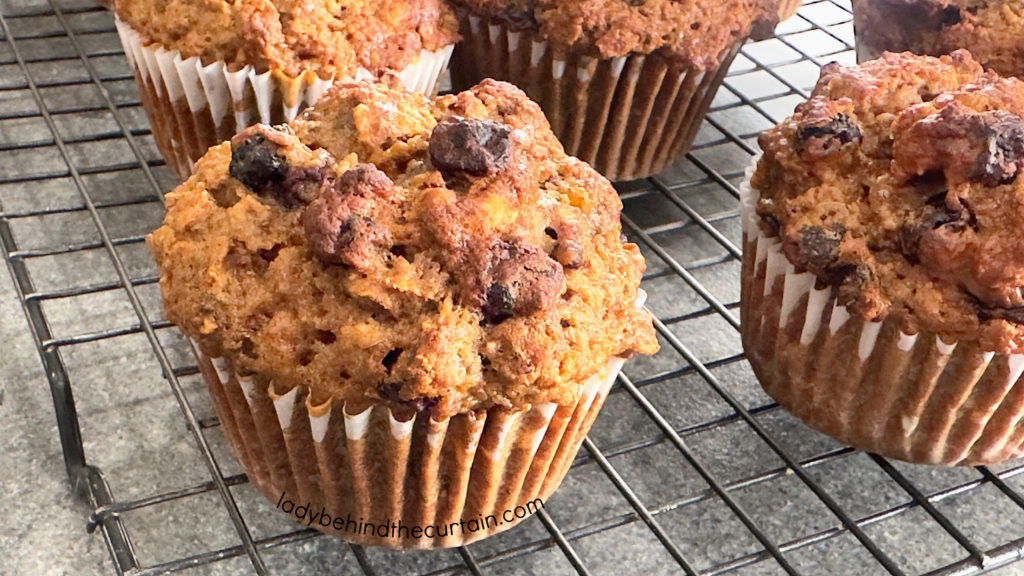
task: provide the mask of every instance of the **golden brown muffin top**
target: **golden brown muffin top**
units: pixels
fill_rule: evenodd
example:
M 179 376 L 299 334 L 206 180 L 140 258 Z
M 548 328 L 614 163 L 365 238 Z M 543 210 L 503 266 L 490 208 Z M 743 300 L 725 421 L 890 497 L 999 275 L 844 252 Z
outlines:
M 988 351 L 1024 352 L 1024 177 L 1024 82 L 985 71 L 964 50 L 939 58 L 890 53 L 856 67 L 825 66 L 810 100 L 797 107 L 794 115 L 759 138 L 764 154 L 751 184 L 762 195 L 756 209 L 764 232 L 781 237 L 784 254 L 798 268 L 816 273 L 820 283 L 832 286 L 851 311 L 869 320 L 896 315 L 908 334 L 925 328 L 951 340 L 978 340 Z
M 563 50 L 581 50 L 602 58 L 625 56 L 631 53 L 647 54 L 656 53 L 685 62 L 697 69 L 710 69 L 716 67 L 724 53 L 732 46 L 752 35 L 764 37 L 773 29 L 778 20 L 778 0 L 518 0 L 508 1 L 486 0 L 453 0 L 454 4 L 469 10 L 472 14 L 508 22 L 515 29 L 535 29 L 542 38 Z
M 376 74 L 383 69 L 400 70 L 414 61 L 421 50 L 435 50 L 458 41 L 457 22 L 450 7 L 441 0 L 115 0 L 115 10 L 119 18 L 142 35 L 144 44 L 155 43 L 180 51 L 184 57 L 199 57 L 204 65 L 223 60 L 232 71 L 251 64 L 259 74 L 274 69 L 294 77 L 308 69 L 323 78 L 353 76 L 360 65 Z
M 939 56 L 961 48 L 969 49 L 981 64 L 1006 76 L 1024 77 L 1024 5 L 1020 1 L 966 0 L 855 0 L 858 17 L 858 33 L 869 44 L 884 50 L 897 51 L 909 50 L 916 53 Z
M 510 84 L 487 80 L 469 91 L 433 99 L 381 84 L 335 85 L 317 105 L 285 127 L 255 126 L 213 149 L 197 163 L 195 175 L 167 196 L 166 222 L 147 239 L 158 264 L 166 314 L 209 355 L 229 358 L 237 370 L 284 390 L 306 384 L 316 401 L 335 396 L 357 404 L 385 402 L 397 410 L 428 410 L 437 418 L 498 405 L 519 408 L 545 400 L 565 405 L 577 400 L 581 385 L 614 355 L 649 354 L 657 349 L 650 315 L 635 305 L 644 262 L 636 246 L 622 241 L 619 217 L 621 203 L 611 184 L 585 163 L 565 155 L 538 106 Z

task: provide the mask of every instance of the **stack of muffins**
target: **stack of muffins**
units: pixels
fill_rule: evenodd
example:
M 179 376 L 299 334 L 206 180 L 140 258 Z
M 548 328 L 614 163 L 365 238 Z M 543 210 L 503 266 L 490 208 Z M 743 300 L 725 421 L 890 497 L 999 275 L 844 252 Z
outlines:
M 352 542 L 397 547 L 455 546 L 510 528 L 523 516 L 466 531 L 465 521 L 495 516 L 551 494 L 564 476 L 626 357 L 656 352 L 657 344 L 639 286 L 644 264 L 637 248 L 621 238 L 620 202 L 608 180 L 649 176 L 685 153 L 732 59 L 746 39 L 763 37 L 797 4 L 772 0 L 615 0 L 499 2 L 484 0 L 360 2 L 156 0 L 115 4 L 118 21 L 162 155 L 187 181 L 167 196 L 166 222 L 148 240 L 160 270 L 166 313 L 191 339 L 230 445 L 256 487 L 275 502 L 286 494 L 336 517 L 422 528 L 383 535 L 333 524 L 318 527 Z M 744 193 L 743 340 L 749 359 L 767 391 L 810 425 L 860 447 L 912 461 L 951 464 L 997 461 L 1021 453 L 1024 353 L 1024 261 L 1010 245 L 1024 218 L 1018 175 L 1024 163 L 1024 84 L 986 72 L 965 52 L 941 59 L 893 54 L 857 68 L 826 67 L 811 99 L 760 140 L 765 154 Z M 448 56 L 461 34 L 451 75 L 459 93 L 433 98 Z M 985 13 L 959 8 L 962 23 Z
M 747 37 L 768 34 L 781 8 L 775 0 L 688 1 L 531 3 L 514 11 L 524 21 L 500 32 L 510 51 L 494 57 L 481 42 L 479 22 L 458 30 L 459 20 L 487 18 L 487 34 L 500 24 L 488 5 L 450 7 L 441 0 L 316 2 L 312 0 L 145 0 L 113 3 L 118 27 L 163 157 L 186 182 L 167 196 L 166 222 L 147 239 L 159 267 L 166 314 L 190 337 L 230 445 L 255 486 L 274 502 L 286 497 L 360 523 L 317 526 L 352 542 L 397 547 L 434 547 L 464 544 L 516 525 L 527 514 L 506 515 L 551 494 L 564 476 L 626 357 L 658 349 L 639 287 L 644 264 L 636 246 L 623 241 L 619 219 L 621 204 L 610 183 L 589 165 L 565 153 L 583 142 L 606 175 L 617 178 L 646 176 L 684 153 L 733 56 Z M 564 141 L 560 143 L 539 106 L 514 86 L 486 79 L 505 67 L 522 65 L 564 97 L 541 99 Z M 438 81 L 459 34 L 468 37 L 456 75 L 464 91 L 434 99 Z M 529 58 L 514 50 L 520 23 L 528 26 Z M 385 534 L 364 527 L 389 523 L 407 528 Z M 564 23 L 579 27 L 576 38 L 565 35 Z M 474 58 L 495 68 L 472 69 Z M 501 521 L 470 528 L 483 517 Z

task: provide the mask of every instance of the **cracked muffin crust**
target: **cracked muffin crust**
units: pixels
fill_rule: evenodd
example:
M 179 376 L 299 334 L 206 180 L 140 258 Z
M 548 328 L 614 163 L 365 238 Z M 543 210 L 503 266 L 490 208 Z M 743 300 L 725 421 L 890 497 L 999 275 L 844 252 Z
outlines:
M 1024 164 L 1024 82 L 987 72 L 964 50 L 939 58 L 890 53 L 855 67 L 826 66 L 810 100 L 798 106 L 794 115 L 759 138 L 764 153 L 751 184 L 761 194 L 756 209 L 762 232 L 780 238 L 785 257 L 800 270 L 815 273 L 819 286 L 831 286 L 846 309 L 864 319 L 898 318 L 903 333 L 934 332 L 947 341 L 976 341 L 982 349 L 1004 354 L 1024 352 L 1024 245 L 1019 241 L 1024 224 L 1024 181 L 1019 177 Z
M 257 125 L 209 151 L 190 179 L 168 196 L 166 222 L 147 239 L 159 266 L 166 313 L 210 356 L 230 357 L 236 371 L 284 389 L 305 385 L 316 403 L 334 397 L 356 406 L 385 403 L 397 414 L 426 410 L 436 419 L 496 406 L 519 409 L 545 400 L 563 405 L 575 402 L 581 385 L 614 355 L 651 354 L 657 347 L 650 315 L 636 306 L 637 290 L 644 265 L 637 246 L 623 242 L 619 217 L 621 203 L 611 185 L 586 164 L 564 154 L 537 105 L 511 85 L 488 80 L 466 92 L 430 99 L 390 84 L 336 84 L 317 105 L 286 126 Z
M 373 2 L 362 0 L 334 0 L 329 2 L 303 0 L 117 0 L 113 6 L 118 17 L 143 36 L 146 44 L 155 42 L 171 50 L 179 50 L 185 58 L 198 56 L 204 64 L 223 60 L 232 70 L 253 64 L 258 74 L 276 69 L 292 77 L 308 70 L 323 78 L 353 76 L 360 65 L 374 73 L 384 69 L 401 70 L 423 50 L 435 50 L 458 41 L 458 25 L 451 8 L 441 0 L 388 0 Z
M 854 0 L 853 5 L 859 57 L 863 60 L 873 58 L 885 51 L 910 51 L 918 54 L 938 56 L 963 48 L 968 49 L 981 64 L 1005 76 L 1024 76 L 1024 7 L 1021 3 L 1002 0 Z

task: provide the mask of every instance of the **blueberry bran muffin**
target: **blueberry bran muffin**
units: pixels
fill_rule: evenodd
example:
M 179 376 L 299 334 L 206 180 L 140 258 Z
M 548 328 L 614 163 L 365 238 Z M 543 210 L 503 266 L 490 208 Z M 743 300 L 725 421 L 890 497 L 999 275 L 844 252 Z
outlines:
M 1005 76 L 1024 77 L 1024 7 L 1020 3 L 1000 0 L 854 0 L 853 5 L 858 57 L 862 61 L 876 57 L 885 51 L 899 52 L 910 51 L 919 54 L 938 56 L 963 48 L 968 49 L 981 64 Z
M 1021 454 L 1024 429 L 1016 425 L 1024 411 L 1024 385 L 1017 384 L 1024 366 L 1024 251 L 1017 240 L 1024 225 L 1024 181 L 1018 177 L 1024 161 L 1024 83 L 987 72 L 964 50 L 939 58 L 889 53 L 853 68 L 826 65 L 809 101 L 798 106 L 793 116 L 759 138 L 764 153 L 751 180 L 744 208 L 746 215 L 742 319 L 744 347 L 761 383 L 778 402 L 812 426 L 850 444 L 899 459 L 936 464 L 969 464 L 998 461 Z
M 708 107 L 738 49 L 749 37 L 768 37 L 778 20 L 779 3 L 774 0 L 649 0 L 642 2 L 619 0 L 590 0 L 570 2 L 535 0 L 509 2 L 490 0 L 452 0 L 459 14 L 464 40 L 453 53 L 452 81 L 457 90 L 489 77 L 514 82 L 541 105 L 568 153 L 589 162 L 611 180 L 638 178 L 659 172 L 688 149 Z
M 225 140 L 248 125 L 256 122 L 279 123 L 292 119 L 298 111 L 316 100 L 329 81 L 377 76 L 387 72 L 400 72 L 408 87 L 431 94 L 459 35 L 453 10 L 442 0 L 386 0 L 379 2 L 352 0 L 329 3 L 307 0 L 242 0 L 231 2 L 216 0 L 118 0 L 114 5 L 118 26 L 162 155 L 183 179 L 208 147 Z
M 232 443 L 254 482 L 271 499 L 296 491 L 335 514 L 357 514 L 369 521 L 433 522 L 435 518 L 472 518 L 550 494 L 561 480 L 608 389 L 594 397 L 590 382 L 600 375 L 610 388 L 609 360 L 657 349 L 650 315 L 635 304 L 644 263 L 636 245 L 622 243 L 619 199 L 612 186 L 585 163 L 565 155 L 537 106 L 511 85 L 487 80 L 468 92 L 429 99 L 391 84 L 336 84 L 320 102 L 286 127 L 257 125 L 209 151 L 190 179 L 168 196 L 166 222 L 147 239 L 159 266 L 166 313 L 196 343 L 222 422 L 235 421 Z M 344 539 L 371 544 L 422 547 L 458 545 L 511 526 L 429 540 L 336 533 Z M 318 453 L 333 437 L 345 458 L 324 457 L 316 471 L 289 471 L 289 452 Z M 297 390 L 305 405 L 302 415 L 278 426 L 278 399 Z M 313 420 L 333 410 L 326 440 L 317 441 Z M 353 434 L 350 416 L 369 413 L 369 432 Z M 411 427 L 408 438 L 395 440 L 404 424 Z

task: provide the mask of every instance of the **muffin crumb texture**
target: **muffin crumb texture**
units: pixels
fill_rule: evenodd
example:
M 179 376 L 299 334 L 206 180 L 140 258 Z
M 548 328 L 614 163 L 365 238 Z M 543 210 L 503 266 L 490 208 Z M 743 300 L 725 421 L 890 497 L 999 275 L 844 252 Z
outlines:
M 293 77 L 308 70 L 324 79 L 353 75 L 360 66 L 376 74 L 384 69 L 399 70 L 413 62 L 421 50 L 433 51 L 458 41 L 458 25 L 452 10 L 443 0 L 233 0 L 116 0 L 114 7 L 118 17 L 144 36 L 144 44 L 155 43 L 180 51 L 184 57 L 199 57 L 204 65 L 223 60 L 232 71 L 253 64 L 258 74 L 274 69 Z
M 784 255 L 800 271 L 814 272 L 820 287 L 830 286 L 851 312 L 869 320 L 895 315 L 908 335 L 926 329 L 949 341 L 972 340 L 997 353 L 1024 353 L 1024 183 L 1020 177 L 1024 161 L 1024 82 L 987 72 L 964 50 L 939 58 L 887 53 L 880 59 L 849 68 L 826 65 L 809 101 L 797 107 L 794 115 L 759 138 L 764 153 L 751 184 L 760 194 L 757 211 L 763 232 L 781 238 Z
M 235 370 L 281 391 L 307 385 L 315 405 L 333 396 L 359 407 L 384 401 L 400 416 L 427 409 L 435 419 L 495 406 L 522 408 L 545 400 L 562 405 L 574 403 L 585 380 L 600 370 L 611 356 L 654 352 L 657 347 L 650 315 L 635 305 L 643 264 L 638 248 L 621 240 L 620 201 L 611 185 L 586 164 L 565 155 L 538 107 L 511 85 L 487 80 L 468 92 L 431 99 L 383 84 L 337 85 L 313 108 L 287 126 L 254 126 L 206 154 L 189 180 L 167 197 L 167 218 L 148 240 L 159 266 L 166 313 L 209 355 L 229 358 Z
M 752 35 L 756 38 L 768 37 L 778 21 L 778 0 L 587 0 L 568 2 L 553 0 L 519 0 L 511 2 L 492 0 L 452 0 L 454 4 L 474 15 L 509 23 L 512 29 L 537 31 L 540 37 L 562 50 L 579 51 L 598 58 L 615 58 L 633 53 L 646 54 L 656 53 L 673 61 L 681 61 L 698 70 L 715 68 L 726 51 L 738 41 Z

